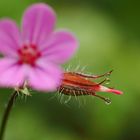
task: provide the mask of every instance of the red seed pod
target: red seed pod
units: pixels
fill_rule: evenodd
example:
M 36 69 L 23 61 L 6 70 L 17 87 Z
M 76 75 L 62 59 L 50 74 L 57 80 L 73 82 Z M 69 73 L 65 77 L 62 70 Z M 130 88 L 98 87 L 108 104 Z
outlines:
M 75 96 L 90 95 L 95 96 L 101 99 L 102 99 L 108 103 L 110 103 L 110 101 L 109 99 L 96 94 L 96 92 L 111 92 L 117 94 L 122 94 L 122 92 L 118 90 L 106 87 L 102 85 L 102 84 L 108 80 L 108 78 L 104 78 L 106 79 L 104 80 L 99 83 L 97 83 L 93 81 L 92 80 L 102 77 L 110 75 L 113 72 L 111 71 L 110 71 L 106 73 L 105 74 L 96 76 L 97 75 L 90 75 L 74 72 L 66 72 L 64 73 L 62 83 L 58 90 L 60 94 L 61 93 L 66 95 Z

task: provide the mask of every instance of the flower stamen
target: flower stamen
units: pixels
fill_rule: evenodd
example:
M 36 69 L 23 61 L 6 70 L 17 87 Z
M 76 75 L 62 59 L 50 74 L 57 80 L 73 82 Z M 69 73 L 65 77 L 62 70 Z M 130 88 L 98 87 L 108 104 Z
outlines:
M 20 49 L 18 50 L 19 58 L 19 64 L 23 64 L 24 63 L 32 65 L 35 65 L 36 60 L 41 56 L 41 53 L 40 53 L 35 45 L 25 45 Z

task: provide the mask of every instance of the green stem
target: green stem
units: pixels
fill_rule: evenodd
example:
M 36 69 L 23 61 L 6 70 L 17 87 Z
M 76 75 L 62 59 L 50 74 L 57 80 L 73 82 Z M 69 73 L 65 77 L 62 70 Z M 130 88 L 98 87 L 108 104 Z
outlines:
M 7 106 L 6 106 L 2 120 L 2 122 L 0 128 L 0 140 L 3 140 L 5 130 L 8 119 L 12 108 L 14 102 L 18 94 L 17 91 L 13 91 L 15 92 L 10 96 Z

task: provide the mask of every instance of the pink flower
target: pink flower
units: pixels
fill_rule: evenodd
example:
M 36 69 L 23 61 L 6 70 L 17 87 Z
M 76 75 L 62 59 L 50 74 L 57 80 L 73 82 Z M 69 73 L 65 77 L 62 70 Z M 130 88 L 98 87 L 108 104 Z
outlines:
M 62 70 L 60 69 L 59 65 L 69 60 L 75 52 L 78 46 L 78 43 L 75 37 L 70 33 L 66 31 L 54 31 L 55 24 L 56 18 L 55 14 L 52 8 L 45 4 L 39 3 L 40 4 L 35 4 L 29 7 L 25 12 L 22 21 L 21 30 L 20 32 L 15 22 L 9 19 L 4 19 L 0 21 L 0 51 L 3 56 L 0 60 L 0 86 L 7 87 L 18 87 L 23 86 L 24 82 L 27 81 L 28 85 L 36 90 L 49 91 L 55 90 L 61 83 Z

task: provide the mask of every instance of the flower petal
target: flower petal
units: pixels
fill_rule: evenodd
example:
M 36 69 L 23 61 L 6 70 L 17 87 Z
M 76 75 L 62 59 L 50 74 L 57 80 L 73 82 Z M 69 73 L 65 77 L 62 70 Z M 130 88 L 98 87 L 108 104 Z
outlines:
M 52 36 L 46 45 L 42 46 L 43 50 L 42 48 L 42 55 L 46 57 L 47 59 L 56 63 L 60 63 L 60 64 L 65 62 L 69 60 L 74 54 L 76 51 L 78 47 L 78 42 L 74 35 L 72 33 L 65 31 L 57 31 L 52 34 Z
M 3 19 L 5 20 L 1 20 L 0 23 L 0 53 L 4 54 L 2 55 L 12 56 L 16 56 L 17 54 L 17 52 L 16 52 L 20 45 L 20 35 L 19 31 L 15 22 L 9 19 Z
M 45 4 L 39 3 L 40 4 L 35 4 L 28 8 L 25 12 L 23 17 L 22 34 L 23 39 L 26 43 L 30 43 L 34 44 L 39 45 L 45 41 L 52 31 L 54 27 L 56 18 L 55 15 L 55 14 L 52 8 Z
M 0 86 L 5 87 L 13 87 L 13 88 L 21 86 L 23 84 L 25 77 L 25 69 L 24 65 L 18 65 L 16 61 L 16 60 L 9 58 L 11 59 L 7 58 L 4 58 L 0 60 Z
M 61 78 L 62 72 L 59 67 L 47 62 L 43 63 L 45 62 L 41 63 L 39 62 L 38 66 L 34 67 L 32 67 L 28 76 L 28 80 L 29 86 L 30 86 L 35 89 L 37 90 L 44 91 L 53 91 L 57 89 L 57 88 L 61 83 Z

